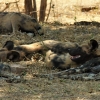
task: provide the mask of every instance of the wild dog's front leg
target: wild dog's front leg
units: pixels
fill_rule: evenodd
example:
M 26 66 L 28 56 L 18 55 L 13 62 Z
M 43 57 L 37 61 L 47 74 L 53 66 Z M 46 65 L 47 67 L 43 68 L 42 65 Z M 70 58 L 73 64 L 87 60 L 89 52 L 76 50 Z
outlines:
M 12 28 L 12 32 L 15 34 L 19 29 L 19 21 L 17 20 L 18 18 L 17 14 L 16 17 L 14 12 L 10 17 L 11 19 L 10 20 Z
M 19 26 L 12 22 L 12 27 L 14 35 L 19 29 Z

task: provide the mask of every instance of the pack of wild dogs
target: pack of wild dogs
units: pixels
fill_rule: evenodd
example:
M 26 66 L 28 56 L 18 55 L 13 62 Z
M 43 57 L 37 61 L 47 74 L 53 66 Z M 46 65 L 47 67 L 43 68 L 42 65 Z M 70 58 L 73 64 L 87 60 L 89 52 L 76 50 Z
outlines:
M 0 60 L 5 62 L 5 61 L 9 60 L 15 62 L 16 60 L 16 62 L 20 61 L 24 59 L 24 61 L 26 57 L 28 58 L 32 54 L 35 52 L 41 53 L 45 53 L 45 62 L 47 67 L 52 68 L 57 68 L 63 70 L 71 68 L 74 68 L 81 65 L 90 60 L 94 58 L 100 57 L 100 51 L 98 43 L 95 39 L 92 39 L 86 43 L 80 45 L 76 43 L 68 42 L 64 42 L 52 40 L 47 40 L 34 43 L 30 44 L 26 44 L 17 46 L 14 46 L 14 42 L 12 41 L 6 41 L 5 45 L 1 48 L 0 53 Z M 37 34 L 42 35 L 44 34 L 42 30 L 42 28 L 38 21 L 34 18 L 24 14 L 12 12 L 1 12 L 0 15 L 0 33 L 8 32 L 12 32 L 12 34 L 16 34 L 16 31 L 26 32 L 27 33 L 31 33 L 35 35 Z

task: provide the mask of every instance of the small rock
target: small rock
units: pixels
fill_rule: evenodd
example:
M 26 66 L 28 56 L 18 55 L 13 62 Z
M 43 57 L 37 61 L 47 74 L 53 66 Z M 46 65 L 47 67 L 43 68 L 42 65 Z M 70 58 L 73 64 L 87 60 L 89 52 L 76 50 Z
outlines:
M 28 36 L 33 37 L 34 35 L 34 33 L 27 33 Z

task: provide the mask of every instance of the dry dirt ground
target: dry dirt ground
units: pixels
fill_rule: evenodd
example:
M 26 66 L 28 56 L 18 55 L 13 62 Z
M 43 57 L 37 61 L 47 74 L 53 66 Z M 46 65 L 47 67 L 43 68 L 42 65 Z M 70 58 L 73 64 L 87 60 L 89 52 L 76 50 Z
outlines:
M 44 78 L 37 78 L 32 74 L 35 73 L 51 73 L 56 71 L 58 70 L 55 70 L 47 69 L 44 62 L 42 61 L 34 61 L 31 60 L 28 62 L 23 61 L 18 63 L 22 64 L 26 64 L 28 69 L 28 72 L 23 76 L 25 80 L 22 80 L 21 83 L 9 83 L 5 82 L 1 77 L 0 80 L 0 100 L 100 100 L 100 82 L 98 81 L 76 81 L 68 79 L 56 78 L 52 79 Z M 33 38 L 28 36 L 25 34 L 18 33 L 10 38 L 9 36 L 2 34 L 0 36 L 0 48 L 7 40 L 11 40 L 14 41 L 15 45 L 30 43 L 44 40 L 48 39 L 52 39 L 62 41 L 67 41 L 76 42 L 80 44 L 84 42 L 82 41 L 87 41 L 91 39 L 96 39 L 99 43 L 100 45 L 100 27 L 95 26 L 91 25 L 87 26 L 81 26 L 70 25 L 69 22 L 73 23 L 76 19 L 73 19 L 76 17 L 78 21 L 80 18 L 84 20 L 87 18 L 91 21 L 100 21 L 99 17 L 98 17 L 100 13 L 100 9 L 93 10 L 89 12 L 86 12 L 84 13 L 80 11 L 81 7 L 78 6 L 77 11 L 75 8 L 75 12 L 73 9 L 76 7 L 74 6 L 73 5 L 71 9 L 70 6 L 65 15 L 65 13 L 63 14 L 59 12 L 57 12 L 55 16 L 52 16 L 54 14 L 52 11 L 51 18 L 48 23 L 44 23 L 42 24 L 44 28 L 45 35 L 41 37 L 39 36 L 33 37 Z M 65 18 L 68 21 L 63 21 Z M 59 21 L 59 17 L 60 19 L 64 19 Z M 96 16 L 98 20 L 93 20 L 96 19 Z M 53 21 L 51 22 L 50 20 L 52 19 Z M 69 14 L 69 15 L 67 14 L 68 12 Z M 60 17 L 57 16 L 59 15 Z M 89 17 L 90 15 L 90 19 Z

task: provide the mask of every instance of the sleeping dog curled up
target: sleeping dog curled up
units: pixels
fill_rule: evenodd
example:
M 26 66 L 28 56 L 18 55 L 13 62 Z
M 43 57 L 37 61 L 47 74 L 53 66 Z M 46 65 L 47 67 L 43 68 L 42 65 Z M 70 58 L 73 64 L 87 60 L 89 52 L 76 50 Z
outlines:
M 27 55 L 33 54 L 35 52 L 39 52 L 47 54 L 45 56 L 45 60 L 47 67 L 52 68 L 67 69 L 71 67 L 75 67 L 86 62 L 87 61 L 93 58 L 98 57 L 100 56 L 100 53 L 98 47 L 98 42 L 95 40 L 93 39 L 91 40 L 87 43 L 80 45 L 79 45 L 75 43 L 68 42 L 64 42 L 52 40 L 47 40 L 40 42 L 38 42 L 30 44 L 25 45 L 21 45 L 14 47 L 14 43 L 11 41 L 7 41 L 3 47 L 0 52 L 0 59 L 6 61 L 8 59 L 12 61 L 19 61 L 24 60 L 22 59 L 29 56 Z M 4 57 L 5 59 L 2 58 L 2 55 L 6 56 Z

